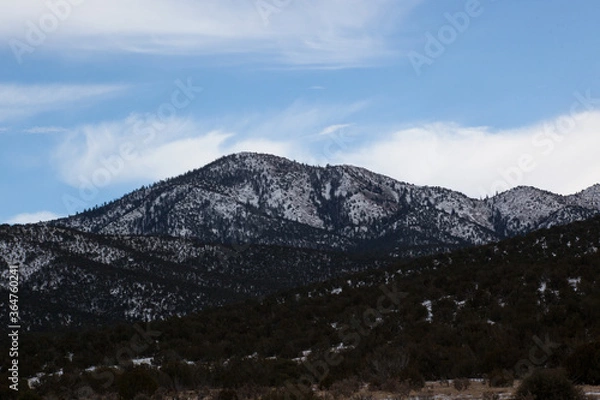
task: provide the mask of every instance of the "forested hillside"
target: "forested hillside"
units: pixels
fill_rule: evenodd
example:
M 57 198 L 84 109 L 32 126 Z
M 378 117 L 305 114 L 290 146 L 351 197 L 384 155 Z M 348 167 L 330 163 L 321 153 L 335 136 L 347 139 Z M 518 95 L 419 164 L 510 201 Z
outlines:
M 376 385 L 405 381 L 418 386 L 423 379 L 467 377 L 487 377 L 495 382 L 503 382 L 541 367 L 563 366 L 569 370 L 573 379 L 593 383 L 597 380 L 598 366 L 590 355 L 598 351 L 600 298 L 600 219 L 596 218 L 473 249 L 419 259 L 387 269 L 360 274 L 257 300 L 205 311 L 186 317 L 148 324 L 126 325 L 81 331 L 28 335 L 23 342 L 24 375 L 62 370 L 63 374 L 44 377 L 38 390 L 45 393 L 63 393 L 86 386 L 100 392 L 118 391 L 119 382 L 141 376 L 155 384 L 181 388 L 261 386 L 302 388 L 308 380 L 325 387 L 350 378 Z M 133 366 L 144 361 L 162 369 Z

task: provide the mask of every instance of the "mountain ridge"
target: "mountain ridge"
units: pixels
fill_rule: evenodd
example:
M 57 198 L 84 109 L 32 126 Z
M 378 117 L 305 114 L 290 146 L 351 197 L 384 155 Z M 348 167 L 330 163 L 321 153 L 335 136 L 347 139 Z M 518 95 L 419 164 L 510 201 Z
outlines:
M 67 228 L 37 225 L 8 226 L 3 224 L 0 228 L 0 276 L 4 283 L 0 285 L 0 294 L 8 290 L 9 265 L 19 265 L 19 290 L 22 301 L 23 327 L 34 330 L 52 327 L 103 324 L 116 321 L 151 320 L 190 313 L 204 308 L 216 307 L 250 298 L 257 298 L 299 286 L 385 265 L 385 260 L 349 255 L 341 253 L 273 246 L 228 246 L 212 243 L 203 243 L 195 239 L 151 236 L 114 236 L 86 233 Z
M 473 199 L 459 192 L 435 186 L 419 186 L 399 181 L 363 168 L 347 165 L 319 167 L 303 164 L 273 155 L 252 153 L 238 153 L 217 159 L 203 167 L 130 193 L 98 209 L 48 223 L 57 226 L 70 227 L 87 232 L 116 235 L 137 235 L 156 234 L 178 237 L 194 237 L 206 242 L 277 245 L 342 251 L 362 250 L 371 243 L 378 242 L 394 256 L 416 256 L 463 246 L 484 244 L 543 228 L 589 218 L 600 213 L 600 185 L 595 185 L 570 196 L 564 196 L 528 186 L 520 186 L 486 199 Z
M 597 367 L 593 357 L 584 357 L 598 341 L 600 324 L 596 317 L 600 296 L 597 290 L 599 279 L 600 216 L 589 220 L 543 230 L 488 245 L 425 257 L 294 289 L 266 297 L 145 324 L 123 325 L 22 335 L 24 358 L 31 361 L 23 367 L 24 376 L 38 376 L 42 393 L 79 388 L 72 382 L 81 382 L 96 389 L 107 372 L 127 374 L 132 368 L 151 374 L 166 373 L 171 378 L 190 377 L 181 381 L 185 388 L 196 389 L 198 385 L 240 388 L 248 384 L 289 389 L 290 385 L 310 379 L 333 391 L 333 384 L 351 379 L 381 388 L 389 379 L 422 385 L 425 380 L 443 380 L 467 377 L 488 380 L 490 386 L 511 384 L 513 379 L 524 378 L 535 368 L 565 368 L 575 382 L 593 384 L 598 375 L 582 374 Z M 121 358 L 124 340 L 144 332 L 151 334 L 153 341 Z M 10 357 L 3 357 L 3 368 L 11 363 Z M 529 360 L 534 367 L 522 368 L 524 360 Z M 548 355 L 542 358 L 532 357 L 534 351 Z M 171 379 L 155 379 L 171 386 Z M 341 360 L 336 365 L 322 360 Z
M 33 328 L 124 320 L 147 320 L 158 319 L 268 294 L 357 272 L 381 268 L 394 259 L 402 260 L 496 242 L 542 229 L 588 219 L 600 214 L 600 184 L 569 197 L 523 186 L 484 200 L 472 199 L 461 193 L 438 187 L 423 187 L 397 181 L 359 167 L 347 166 L 313 167 L 275 156 L 245 153 L 222 158 L 202 168 L 133 192 L 107 205 L 67 219 L 31 225 L 0 225 L 0 266 L 19 265 L 22 278 L 21 286 L 30 323 Z

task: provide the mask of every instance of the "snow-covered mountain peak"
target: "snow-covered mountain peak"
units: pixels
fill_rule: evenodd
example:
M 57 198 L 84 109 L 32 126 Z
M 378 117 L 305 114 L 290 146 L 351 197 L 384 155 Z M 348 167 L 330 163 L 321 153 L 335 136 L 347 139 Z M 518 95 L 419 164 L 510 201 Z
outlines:
M 600 204 L 600 184 L 596 184 L 572 196 L 584 199 L 586 199 L 584 200 L 595 202 L 596 204 Z
M 485 200 L 472 199 L 461 193 L 439 187 L 421 187 L 398 181 L 362 168 L 348 165 L 319 167 L 310 166 L 272 155 L 245 152 L 223 157 L 202 168 L 132 193 L 104 207 L 53 223 L 58 225 L 96 233 L 130 235 L 156 235 L 195 237 L 206 242 L 271 244 L 324 249 L 344 249 L 361 248 L 366 245 L 387 248 L 394 252 L 429 252 L 456 246 L 486 243 L 548 226 L 587 218 L 600 212 L 600 206 L 597 202 L 597 187 L 590 188 L 575 197 L 565 197 L 531 187 L 518 187 Z

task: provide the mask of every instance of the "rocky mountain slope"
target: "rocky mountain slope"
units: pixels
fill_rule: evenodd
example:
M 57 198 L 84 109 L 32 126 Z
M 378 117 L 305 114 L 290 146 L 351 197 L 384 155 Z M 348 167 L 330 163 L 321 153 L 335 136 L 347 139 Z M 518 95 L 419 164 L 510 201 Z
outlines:
M 454 191 L 437 187 L 421 187 L 402 182 L 354 166 L 328 166 L 324 168 L 309 166 L 274 156 L 249 153 L 242 153 L 222 158 L 200 169 L 134 192 L 106 206 L 69 218 L 53 222 L 57 226 L 68 227 L 87 232 L 114 235 L 159 235 L 196 238 L 204 242 L 221 243 L 284 245 L 288 247 L 354 251 L 379 250 L 399 256 L 414 256 L 448 250 L 456 247 L 488 243 L 543 228 L 589 218 L 600 212 L 600 184 L 572 196 L 563 196 L 528 187 L 519 187 L 484 200 L 473 199 Z
M 302 398 L 314 384 L 338 394 L 345 386 L 352 395 L 363 382 L 373 390 L 397 393 L 401 383 L 408 382 L 414 389 L 422 388 L 425 380 L 441 380 L 468 377 L 487 380 L 491 386 L 511 386 L 512 382 L 542 368 L 565 368 L 571 379 L 579 383 L 599 384 L 600 326 L 598 311 L 600 304 L 600 216 L 589 220 L 538 231 L 492 244 L 421 258 L 380 269 L 347 276 L 247 302 L 203 311 L 183 317 L 130 326 L 124 325 L 64 333 L 50 332 L 23 336 L 23 376 L 39 376 L 39 393 L 70 399 L 70 393 L 86 388 L 103 394 L 116 393 L 124 382 L 132 382 L 141 376 L 168 389 L 235 388 L 253 387 L 279 388 L 280 397 Z M 0 361 L 0 369 L 5 370 L 11 361 L 7 353 Z M 149 339 L 140 346 L 140 336 Z
M 222 158 L 198 170 L 136 191 L 105 206 L 62 220 L 26 226 L 0 226 L 0 265 L 5 276 L 9 264 L 20 265 L 23 311 L 28 328 L 36 328 L 127 320 L 152 320 L 268 294 L 287 289 L 385 265 L 391 256 L 404 258 L 450 251 L 454 249 L 493 242 L 539 229 L 590 218 L 600 212 L 600 184 L 572 196 L 562 196 L 528 187 L 520 187 L 484 200 L 473 199 L 457 192 L 437 187 L 421 187 L 408 184 L 352 166 L 312 167 L 274 156 L 243 153 Z M 1 291 L 5 291 L 8 279 L 3 275 Z
M 32 329 L 112 322 L 161 319 L 172 315 L 182 315 L 207 307 L 214 307 L 249 298 L 257 298 L 283 290 L 375 267 L 381 263 L 376 260 L 330 252 L 269 246 L 233 246 L 209 245 L 190 239 L 143 236 L 113 236 L 89 234 L 69 229 L 31 225 L 10 227 L 0 225 L 0 266 L 2 282 L 8 283 L 8 265 L 19 265 L 20 282 L 19 287 L 23 326 Z M 6 292 L 7 284 L 3 284 L 0 292 Z M 8 296 L 1 296 L 0 305 L 4 302 Z

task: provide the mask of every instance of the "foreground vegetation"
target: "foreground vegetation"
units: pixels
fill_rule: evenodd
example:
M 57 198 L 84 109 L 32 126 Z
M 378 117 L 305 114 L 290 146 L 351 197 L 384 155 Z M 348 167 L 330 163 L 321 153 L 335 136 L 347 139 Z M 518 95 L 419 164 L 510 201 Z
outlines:
M 43 372 L 35 394 L 62 399 L 114 394 L 126 399 L 145 393 L 149 396 L 174 391 L 222 389 L 235 390 L 219 400 L 265 396 L 270 400 L 314 396 L 313 390 L 326 390 L 334 396 L 344 388 L 341 397 L 357 391 L 363 383 L 373 390 L 400 393 L 405 389 L 423 390 L 426 380 L 460 381 L 464 377 L 486 379 L 489 387 L 513 386 L 514 379 L 527 377 L 543 369 L 564 368 L 564 378 L 578 384 L 600 385 L 600 254 L 600 218 L 475 249 L 426 258 L 261 299 L 150 324 L 123 325 L 70 332 L 51 332 L 26 335 L 22 338 L 21 375 L 31 377 Z M 529 393 L 518 392 L 524 399 Z
M 552 370 L 541 370 L 524 382 L 516 381 L 514 386 L 498 388 L 489 386 L 489 382 L 482 380 L 473 380 L 459 379 L 452 381 L 447 380 L 426 382 L 424 387 L 411 389 L 406 384 L 396 384 L 395 388 L 389 388 L 390 391 L 384 391 L 351 379 L 340 382 L 325 390 L 318 389 L 302 398 L 309 400 L 468 400 L 531 400 L 536 399 L 559 400 L 600 400 L 600 386 L 575 386 L 562 375 L 559 380 L 555 380 L 557 372 L 561 375 L 560 371 Z M 114 400 L 131 398 L 135 400 L 285 400 L 295 398 L 284 389 L 247 385 L 237 389 L 216 389 L 207 387 L 190 390 L 167 389 L 163 387 L 146 386 L 137 388 L 130 387 L 119 392 L 100 395 L 84 389 L 79 390 L 77 394 L 66 397 L 58 397 L 54 394 L 42 396 L 31 391 L 22 394 L 20 398 L 32 400 L 47 399 L 55 400 L 69 398 L 101 400 Z M 537 386 L 532 391 L 531 385 Z

